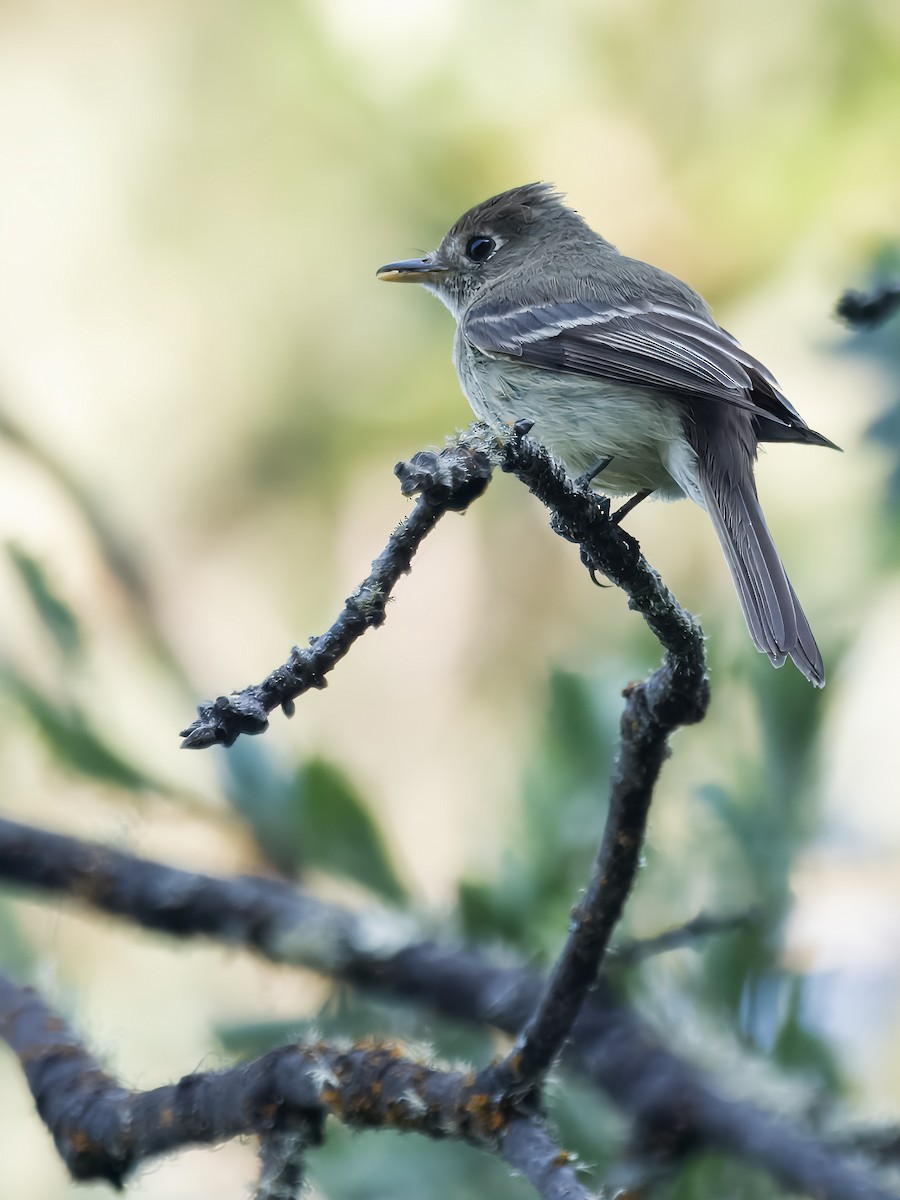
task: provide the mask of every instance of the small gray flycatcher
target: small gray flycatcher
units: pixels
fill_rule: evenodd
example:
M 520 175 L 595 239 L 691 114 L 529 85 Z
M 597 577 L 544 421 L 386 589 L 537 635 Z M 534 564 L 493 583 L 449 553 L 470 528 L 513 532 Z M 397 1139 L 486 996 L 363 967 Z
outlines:
M 836 448 L 832 442 L 809 428 L 779 389 L 773 376 L 716 323 L 705 300 L 687 285 L 661 269 L 627 257 L 589 227 L 550 185 L 536 183 L 506 191 L 472 208 L 453 225 L 436 250 L 418 259 L 391 263 L 378 269 L 381 280 L 419 282 L 439 297 L 457 320 L 454 361 L 463 390 L 477 416 L 493 424 L 533 420 L 533 432 L 575 475 L 597 476 L 604 491 L 633 495 L 618 517 L 650 493 L 665 500 L 688 496 L 709 513 L 727 559 L 753 642 L 779 668 L 789 656 L 803 675 L 816 686 L 824 686 L 824 664 L 806 618 L 786 574 L 759 505 L 753 474 L 759 442 L 794 442 Z

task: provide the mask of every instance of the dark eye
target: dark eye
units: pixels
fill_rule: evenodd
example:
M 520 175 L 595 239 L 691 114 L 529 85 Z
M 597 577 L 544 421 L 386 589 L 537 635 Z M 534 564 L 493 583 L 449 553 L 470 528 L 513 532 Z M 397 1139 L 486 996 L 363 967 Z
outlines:
M 477 263 L 481 263 L 487 260 L 496 249 L 496 243 L 492 238 L 479 235 L 476 235 L 469 240 L 466 246 L 465 252 L 468 258 Z

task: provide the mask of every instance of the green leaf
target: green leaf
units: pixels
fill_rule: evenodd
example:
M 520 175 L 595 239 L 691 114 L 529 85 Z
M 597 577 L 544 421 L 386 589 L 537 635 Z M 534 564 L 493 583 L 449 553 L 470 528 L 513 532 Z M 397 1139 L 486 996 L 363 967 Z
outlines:
M 80 625 L 72 609 L 59 596 L 49 580 L 42 564 L 23 549 L 13 544 L 7 544 L 7 553 L 44 625 L 66 658 L 75 658 L 83 648 L 83 640 Z
M 465 935 L 483 940 L 496 936 L 521 947 L 528 953 L 555 948 L 577 888 L 583 885 L 603 829 L 612 752 L 616 742 L 620 699 L 593 687 L 583 676 L 558 669 L 548 679 L 545 724 L 527 768 L 523 789 L 522 828 L 513 847 L 485 880 L 467 880 L 458 886 L 458 916 Z
M 724 1154 L 702 1152 L 687 1157 L 678 1172 L 677 1181 L 671 1189 L 664 1192 L 668 1200 L 706 1200 L 710 1197 L 733 1197 L 738 1200 L 782 1200 L 785 1189 L 760 1168 L 756 1168 Z
M 549 679 L 547 709 L 547 728 L 544 751 L 556 777 L 569 780 L 572 785 L 579 783 L 604 784 L 609 762 L 609 733 L 615 734 L 615 725 L 610 729 L 587 680 L 582 675 L 556 669 Z
M 294 878 L 299 875 L 303 860 L 303 853 L 292 779 L 264 741 L 242 737 L 220 757 L 224 774 L 223 788 L 231 805 L 247 823 L 257 845 L 270 864 L 282 873 Z
M 36 953 L 21 928 L 12 902 L 3 896 L 0 900 L 0 965 L 10 973 L 24 976 L 34 971 Z
M 150 790 L 167 791 L 166 787 L 129 762 L 110 746 L 89 724 L 84 712 L 75 705 L 54 702 L 12 669 L 0 671 L 0 683 L 31 719 L 45 744 L 62 766 L 74 772 L 114 786 L 137 792 Z
M 517 871 L 509 867 L 498 882 L 477 880 L 462 880 L 457 887 L 458 918 L 467 940 L 487 941 L 498 937 L 507 942 L 518 945 L 528 941 L 534 900 L 533 887 L 526 896 L 518 883 L 528 885 L 528 871 L 521 865 Z
M 804 993 L 807 983 L 803 978 L 792 975 L 785 975 L 784 983 L 788 990 L 787 1001 L 787 1010 L 773 1048 L 773 1059 L 789 1071 L 800 1072 L 814 1079 L 817 1086 L 829 1093 L 840 1094 L 843 1089 L 843 1077 L 838 1059 L 825 1039 L 815 1033 L 804 1019 L 803 1005 Z
M 216 1026 L 214 1032 L 224 1050 L 242 1058 L 254 1058 L 278 1046 L 300 1041 L 310 1035 L 311 1024 L 307 1017 L 290 1020 L 266 1020 L 237 1022 Z
M 335 766 L 321 759 L 311 759 L 299 768 L 294 779 L 293 798 L 297 821 L 298 853 L 308 863 L 320 869 L 349 877 L 393 902 L 402 902 L 407 894 L 395 871 L 382 836 L 366 805 L 347 777 Z

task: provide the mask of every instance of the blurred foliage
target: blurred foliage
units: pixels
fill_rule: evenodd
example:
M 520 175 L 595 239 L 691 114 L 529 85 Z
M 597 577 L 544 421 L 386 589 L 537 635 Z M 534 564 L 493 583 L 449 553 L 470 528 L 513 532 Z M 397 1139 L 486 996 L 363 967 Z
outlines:
M 719 306 L 763 295 L 765 327 L 826 311 L 846 283 L 877 279 L 898 274 L 900 99 L 900 26 L 895 0 L 728 6 L 714 0 L 535 3 L 376 4 L 357 0 L 143 6 L 100 2 L 71 19 L 60 6 L 8 6 L 0 16 L 0 128 L 9 154 L 0 203 L 0 448 L 9 617 L 2 631 L 0 758 L 16 815 L 54 825 L 60 814 L 87 837 L 120 838 L 128 806 L 105 812 L 108 797 L 140 804 L 140 824 L 189 857 L 207 851 L 190 797 L 230 804 L 214 835 L 228 845 L 227 869 L 272 870 L 356 900 L 360 890 L 423 915 L 425 924 L 543 965 L 553 958 L 597 846 L 624 685 L 653 666 L 658 651 L 615 593 L 596 593 L 510 480 L 499 481 L 465 521 L 440 529 L 390 613 L 389 627 L 359 647 L 325 696 L 309 695 L 294 721 L 203 760 L 178 758 L 176 731 L 198 697 L 280 659 L 289 640 L 323 627 L 402 511 L 389 465 L 469 419 L 450 368 L 448 315 L 418 294 L 382 292 L 372 276 L 379 263 L 434 244 L 457 214 L 491 192 L 534 177 L 554 179 L 613 241 L 686 277 Z M 887 380 L 889 403 L 876 418 L 806 345 L 794 379 L 842 428 L 802 411 L 847 448 L 836 466 L 797 465 L 797 498 L 812 478 L 815 498 L 789 544 L 823 622 L 831 681 L 823 698 L 797 677 L 726 645 L 735 604 L 718 582 L 721 564 L 679 510 L 638 529 L 656 566 L 700 604 L 712 662 L 714 704 L 706 723 L 677 737 L 654 810 L 646 864 L 618 937 L 655 934 L 705 911 L 759 910 L 760 920 L 611 973 L 611 981 L 677 1049 L 699 1058 L 730 1087 L 766 1087 L 765 1104 L 814 1118 L 868 1092 L 866 1072 L 897 1049 L 883 1025 L 860 1031 L 857 1012 L 824 1023 L 811 1000 L 822 974 L 785 951 L 798 869 L 827 826 L 829 743 L 867 730 L 874 712 L 835 649 L 860 645 L 867 615 L 896 587 L 900 553 L 900 321 L 871 334 L 840 334 L 840 356 Z M 330 1037 L 385 1033 L 446 1059 L 482 1062 L 498 1049 L 494 1036 L 339 986 L 323 1001 L 291 974 L 288 1004 L 262 987 L 214 987 L 215 1001 L 186 995 L 179 1013 L 195 1041 L 170 1038 L 175 1065 L 150 1048 L 135 1072 L 184 1071 L 218 1044 L 237 1056 L 316 1030 Z M 520 1197 L 529 1190 L 469 1148 L 331 1127 L 311 1166 L 318 1190 L 330 1197 Z M 82 930 L 31 921 L 18 900 L 0 902 L 0 963 L 26 973 L 56 958 L 108 1042 L 110 1029 L 151 1046 L 160 976 L 104 974 L 104 955 L 83 953 Z M 630 1130 L 601 1097 L 561 1072 L 550 1090 L 551 1113 L 597 1187 L 628 1175 Z M 654 1197 L 753 1200 L 782 1194 L 764 1175 L 712 1155 L 663 1167 Z M 184 824 L 154 826 L 156 795 L 184 805 Z M 885 660 L 874 705 L 893 699 L 896 666 Z M 27 1183 L 34 1200 L 71 1194 Z M 799 278 L 808 286 L 800 301 L 784 301 Z M 177 1193 L 206 1196 L 196 1176 Z M 885 811 L 898 792 L 885 769 Z M 873 455 L 853 444 L 866 424 Z M 778 515 L 790 533 L 790 494 Z M 869 1059 L 850 1052 L 868 1034 Z
M 49 753 L 66 772 L 105 786 L 134 794 L 152 791 L 167 795 L 169 786 L 129 758 L 128 752 L 118 750 L 93 721 L 74 693 L 85 648 L 81 623 L 70 605 L 51 583 L 44 565 L 20 547 L 7 546 L 8 555 L 33 608 L 39 625 L 48 635 L 56 654 L 48 656 L 56 667 L 54 689 L 43 689 L 26 677 L 24 671 L 11 660 L 0 662 L 0 688 L 14 709 L 27 718 Z
M 49 580 L 43 565 L 20 547 L 11 545 L 6 548 L 10 559 L 18 574 L 43 625 L 54 640 L 57 648 L 67 660 L 76 658 L 83 648 L 83 639 L 79 621 L 69 605 L 59 596 Z
M 464 879 L 459 886 L 459 914 L 464 934 L 475 941 L 496 938 L 515 945 L 532 954 L 539 948 L 543 956 L 552 956 L 559 945 L 559 931 L 565 927 L 574 896 L 573 881 L 586 881 L 605 817 L 605 782 L 609 773 L 619 717 L 618 704 L 579 675 L 556 670 L 549 681 L 546 728 L 522 785 L 521 823 L 499 870 L 487 880 Z
M 530 1185 L 515 1177 L 497 1160 L 464 1145 L 407 1137 L 391 1132 L 353 1132 L 329 1123 L 325 1144 L 309 1158 L 317 1184 L 326 1196 L 339 1197 L 343 1200 L 395 1200 L 426 1196 L 438 1200 L 458 1200 L 462 1197 L 495 1197 L 499 1200 L 526 1200 L 534 1194 Z
M 221 1044 L 230 1051 L 245 1057 L 257 1055 L 287 1041 L 303 1038 L 346 1039 L 366 1039 L 377 1029 L 380 1035 L 423 1047 L 426 1056 L 448 1062 L 486 1062 L 491 1056 L 494 1039 L 492 1033 L 482 1027 L 470 1027 L 422 1012 L 413 1005 L 403 1005 L 366 994 L 346 985 L 336 985 L 315 1017 L 293 1020 L 243 1022 L 220 1026 L 216 1031 Z
M 753 671 L 756 710 L 762 735 L 762 747 L 750 757 L 736 749 L 732 762 L 732 782 L 728 787 L 708 786 L 700 794 L 719 820 L 728 839 L 719 852 L 732 871 L 741 875 L 743 888 L 765 917 L 726 937 L 712 939 L 702 958 L 702 993 L 713 1014 L 726 1017 L 730 1027 L 739 1030 L 747 1046 L 765 1055 L 777 1067 L 802 1072 L 809 1088 L 825 1087 L 840 1095 L 840 1069 L 827 1041 L 805 1024 L 802 1003 L 804 981 L 785 968 L 782 961 L 783 928 L 792 907 L 791 881 L 794 864 L 815 833 L 817 821 L 818 767 L 824 710 L 818 695 L 797 673 Z
M 266 753 L 258 750 L 256 744 L 244 739 L 228 750 L 226 792 L 234 808 L 248 821 L 258 846 L 272 864 L 287 875 L 297 876 L 305 865 L 351 879 L 392 902 L 400 903 L 408 897 L 391 861 L 384 838 L 366 804 L 343 771 L 325 760 L 314 758 L 302 763 L 290 776 L 285 777 Z
M 900 562 L 900 538 L 897 533 L 900 522 L 900 320 L 896 315 L 877 328 L 863 330 L 849 335 L 842 348 L 844 352 L 874 360 L 887 376 L 891 393 L 887 407 L 868 427 L 867 436 L 885 451 L 888 461 L 888 472 L 884 493 L 886 522 L 883 527 L 882 551 L 895 568 Z M 871 268 L 862 284 L 862 291 L 873 290 L 883 283 L 900 282 L 900 241 L 883 246 L 875 255 Z
M 0 901 L 0 966 L 5 970 L 23 979 L 34 967 L 36 957 L 34 948 L 28 937 L 21 929 L 12 905 L 4 897 Z
M 116 750 L 90 724 L 85 712 L 76 704 L 58 700 L 45 694 L 15 671 L 7 668 L 0 671 L 0 686 L 22 713 L 30 718 L 41 740 L 59 764 L 73 774 L 85 776 L 94 782 L 133 792 L 151 790 L 167 792 L 166 785 L 148 775 L 138 766 L 129 761 L 127 755 Z

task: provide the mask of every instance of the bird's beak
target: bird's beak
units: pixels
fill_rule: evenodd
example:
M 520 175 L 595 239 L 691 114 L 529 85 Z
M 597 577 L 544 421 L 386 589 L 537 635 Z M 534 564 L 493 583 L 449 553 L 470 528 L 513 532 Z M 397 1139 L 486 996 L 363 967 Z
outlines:
M 447 268 L 438 263 L 435 252 L 421 258 L 406 260 L 390 263 L 379 268 L 376 274 L 377 278 L 390 282 L 404 282 L 423 283 L 434 282 L 447 272 Z

